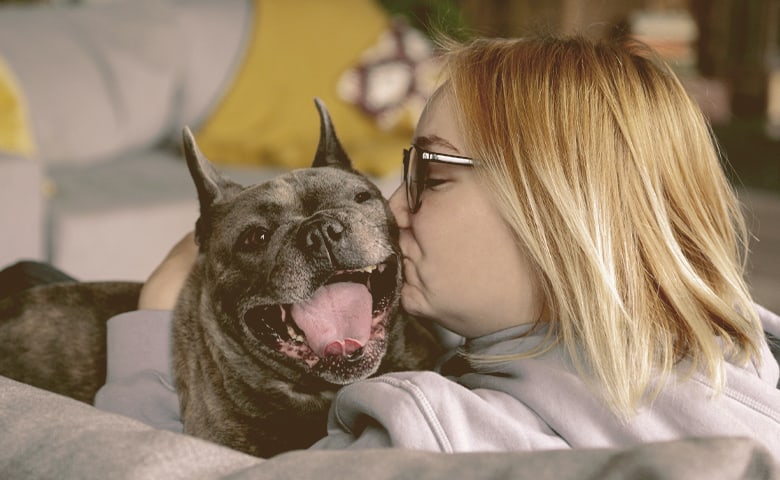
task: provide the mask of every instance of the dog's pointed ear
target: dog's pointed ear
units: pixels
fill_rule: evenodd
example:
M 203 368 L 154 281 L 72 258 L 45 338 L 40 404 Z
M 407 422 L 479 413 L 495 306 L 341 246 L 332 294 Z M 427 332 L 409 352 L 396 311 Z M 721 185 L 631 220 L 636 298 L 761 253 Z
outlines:
M 198 148 L 193 135 L 189 128 L 185 126 L 183 130 L 183 142 L 184 152 L 188 168 L 194 182 L 197 192 L 202 216 L 213 204 L 242 189 L 240 185 L 222 176 Z
M 328 111 L 324 104 L 319 98 L 315 98 L 314 101 L 320 116 L 320 138 L 315 157 L 313 162 L 312 167 L 318 167 L 329 166 L 352 170 L 352 166 L 351 161 L 342 146 L 337 136 L 331 119 Z

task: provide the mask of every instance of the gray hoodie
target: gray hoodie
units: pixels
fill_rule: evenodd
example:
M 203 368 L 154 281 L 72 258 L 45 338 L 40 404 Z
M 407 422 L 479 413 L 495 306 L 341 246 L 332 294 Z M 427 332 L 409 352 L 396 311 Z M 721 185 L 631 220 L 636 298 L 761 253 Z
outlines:
M 697 436 L 748 436 L 765 444 L 780 466 L 780 391 L 776 387 L 780 375 L 778 365 L 765 342 L 762 346 L 760 365 L 752 364 L 742 367 L 727 364 L 727 384 L 719 396 L 701 374 L 681 383 L 671 379 L 659 396 L 628 421 L 622 423 L 600 402 L 573 371 L 559 348 L 542 356 L 505 363 L 498 368 L 479 368 L 453 374 L 465 365 L 455 356 L 443 365 L 442 372 L 400 372 L 362 381 L 341 389 L 329 414 L 328 435 L 311 448 L 344 448 L 399 447 L 445 452 L 468 451 L 528 450 L 594 447 L 623 447 L 639 443 Z M 109 321 L 107 382 L 96 398 L 97 407 L 136 418 L 159 428 L 181 431 L 177 397 L 170 379 L 170 311 L 138 311 L 122 314 Z M 464 346 L 470 352 L 488 354 L 514 353 L 534 347 L 544 332 L 521 337 L 528 327 L 517 327 L 468 341 Z M 759 313 L 766 331 L 780 337 L 780 317 L 759 307 Z
M 731 364 L 726 365 L 727 382 L 719 395 L 702 374 L 695 374 L 687 380 L 671 379 L 655 399 L 627 421 L 622 421 L 610 412 L 574 372 L 560 347 L 541 356 L 503 363 L 499 366 L 477 367 L 458 376 L 446 377 L 434 372 L 405 372 L 386 375 L 347 386 L 339 392 L 330 413 L 327 436 L 312 448 L 371 448 L 392 446 L 445 452 L 498 450 L 528 450 L 597 447 L 622 447 L 648 442 L 669 440 L 695 436 L 750 436 L 765 445 L 780 465 L 780 391 L 776 388 L 780 374 L 777 363 L 765 342 L 762 346 L 760 365 L 753 363 L 742 367 Z M 491 355 L 519 352 L 532 348 L 542 339 L 544 331 L 521 337 L 528 327 L 516 327 L 466 342 L 466 352 Z M 766 331 L 780 334 L 780 317 L 762 309 L 758 309 Z M 684 361 L 678 368 L 686 372 Z

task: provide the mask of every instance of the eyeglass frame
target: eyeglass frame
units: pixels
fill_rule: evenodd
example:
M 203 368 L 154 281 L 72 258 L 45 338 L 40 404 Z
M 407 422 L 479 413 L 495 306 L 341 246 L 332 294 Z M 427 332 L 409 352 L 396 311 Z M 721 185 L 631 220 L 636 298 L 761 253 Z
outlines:
M 413 214 L 419 211 L 422 201 L 422 195 L 425 190 L 429 172 L 427 165 L 432 162 L 455 165 L 466 166 L 475 166 L 475 160 L 467 157 L 455 155 L 432 152 L 415 145 L 411 144 L 409 149 L 403 149 L 403 156 L 404 182 L 406 193 L 407 205 L 411 214 Z M 414 181 L 410 180 L 409 171 L 411 160 L 412 148 L 418 152 L 419 160 L 425 163 L 425 178 Z M 411 186 L 412 182 L 421 187 L 416 190 L 416 199 Z

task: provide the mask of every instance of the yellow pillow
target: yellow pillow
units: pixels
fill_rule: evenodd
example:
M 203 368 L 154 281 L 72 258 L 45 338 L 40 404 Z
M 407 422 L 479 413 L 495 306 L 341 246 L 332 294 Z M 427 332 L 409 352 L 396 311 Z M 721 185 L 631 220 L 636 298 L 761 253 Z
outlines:
M 313 101 L 316 96 L 324 101 L 334 122 L 338 136 L 358 169 L 372 175 L 383 175 L 397 170 L 401 163 L 401 151 L 410 141 L 413 122 L 399 122 L 391 128 L 380 128 L 372 117 L 353 104 L 340 98 L 337 87 L 340 77 L 360 60 L 362 53 L 373 45 L 390 24 L 390 17 L 372 0 L 296 0 L 255 0 L 253 30 L 242 64 L 232 85 L 212 115 L 196 133 L 197 141 L 204 154 L 216 163 L 239 165 L 268 165 L 295 168 L 310 166 L 319 136 L 319 121 Z
M 0 151 L 25 156 L 31 156 L 35 150 L 26 106 L 23 95 L 9 67 L 0 56 Z

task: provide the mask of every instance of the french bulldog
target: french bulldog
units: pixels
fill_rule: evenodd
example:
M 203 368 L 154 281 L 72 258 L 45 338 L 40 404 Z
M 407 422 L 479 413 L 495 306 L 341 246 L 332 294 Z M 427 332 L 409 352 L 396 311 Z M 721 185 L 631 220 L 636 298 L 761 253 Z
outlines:
M 430 369 L 442 351 L 426 325 L 398 310 L 403 260 L 397 241 L 398 229 L 387 203 L 376 186 L 355 170 L 337 137 L 326 107 L 315 99 L 320 118 L 320 139 L 312 167 L 292 171 L 264 183 L 245 187 L 221 175 L 200 151 L 188 128 L 183 131 L 184 152 L 201 207 L 195 230 L 198 256 L 173 310 L 173 370 L 185 432 L 262 458 L 308 446 L 326 434 L 327 411 L 339 387 L 388 371 Z M 105 379 L 105 322 L 111 315 L 135 309 L 141 284 L 100 282 L 96 283 L 67 283 L 33 288 L 0 302 L 0 374 L 90 403 Z

